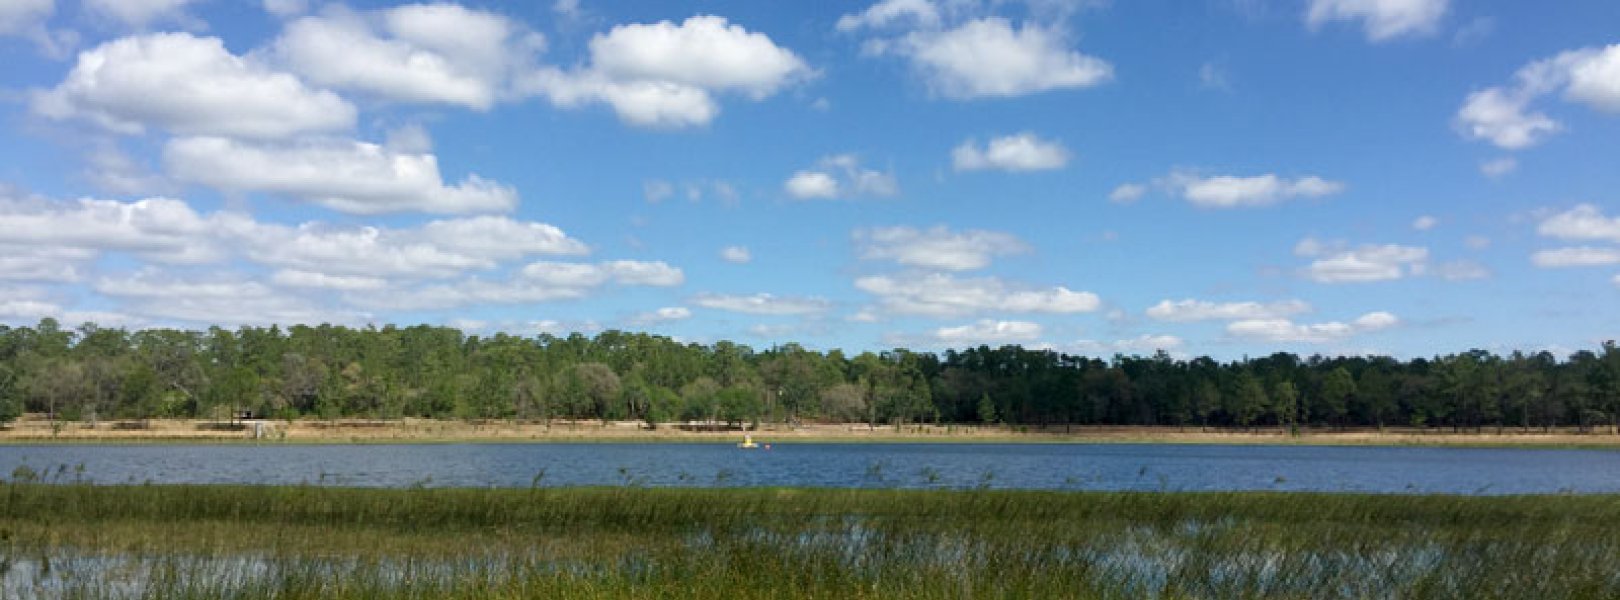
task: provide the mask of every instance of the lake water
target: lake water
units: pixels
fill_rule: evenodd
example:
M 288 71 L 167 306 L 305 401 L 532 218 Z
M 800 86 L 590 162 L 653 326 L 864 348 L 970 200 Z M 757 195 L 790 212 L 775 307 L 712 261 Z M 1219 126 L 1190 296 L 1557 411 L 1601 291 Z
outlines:
M 425 486 L 444 487 L 615 486 L 780 486 L 860 488 L 957 488 L 1198 491 L 1235 490 L 1483 494 L 1620 492 L 1620 452 L 1587 450 L 1111 444 L 793 444 L 744 451 L 727 444 L 629 444 L 303 445 L 190 445 L 0 446 L 0 477 L 15 479 L 14 470 L 26 464 L 48 481 L 68 482 L 80 479 L 96 483 L 299 484 L 387 487 Z

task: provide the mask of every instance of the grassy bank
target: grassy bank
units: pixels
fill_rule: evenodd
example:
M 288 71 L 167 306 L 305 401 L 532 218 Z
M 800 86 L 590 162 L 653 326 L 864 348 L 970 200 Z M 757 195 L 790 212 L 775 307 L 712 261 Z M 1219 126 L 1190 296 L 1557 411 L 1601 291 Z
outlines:
M 0 429 L 0 444 L 195 443 L 243 442 L 260 444 L 407 443 L 577 443 L 581 442 L 732 443 L 741 440 L 742 431 L 693 431 L 666 424 L 652 430 L 635 421 L 469 421 L 424 419 L 368 420 L 356 419 L 243 422 L 176 419 L 134 421 L 54 422 L 34 415 Z M 979 425 L 975 424 L 894 426 L 855 424 L 807 424 L 797 427 L 766 424 L 751 432 L 763 441 L 786 443 L 1148 443 L 1520 447 L 1620 449 L 1620 436 L 1598 431 L 1583 433 L 1567 429 L 1548 431 L 1512 429 L 1456 432 L 1448 429 L 1312 429 L 1289 433 L 1273 428 L 1234 430 L 1164 427 Z
M 117 597 L 120 592 L 162 598 L 983 598 L 1074 597 L 1078 598 L 1199 597 L 1609 598 L 1620 594 L 1613 557 L 1620 554 L 1620 496 L 1467 497 L 1240 493 L 1175 494 L 958 491 L 705 489 L 368 490 L 318 487 L 70 486 L 0 485 L 0 561 L 7 593 L 78 598 Z

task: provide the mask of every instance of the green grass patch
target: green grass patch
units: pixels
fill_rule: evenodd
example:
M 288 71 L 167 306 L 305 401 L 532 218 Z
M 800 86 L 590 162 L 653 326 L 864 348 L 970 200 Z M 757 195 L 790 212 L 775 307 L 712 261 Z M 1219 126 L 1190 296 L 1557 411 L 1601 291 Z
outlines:
M 1620 496 L 1534 496 L 1488 497 L 1264 493 L 1121 493 L 1006 491 L 568 488 L 560 489 L 362 489 L 309 486 L 108 486 L 0 484 L 0 596 L 83 598 L 1087 598 L 1480 598 L 1608 598 L 1620 596 Z

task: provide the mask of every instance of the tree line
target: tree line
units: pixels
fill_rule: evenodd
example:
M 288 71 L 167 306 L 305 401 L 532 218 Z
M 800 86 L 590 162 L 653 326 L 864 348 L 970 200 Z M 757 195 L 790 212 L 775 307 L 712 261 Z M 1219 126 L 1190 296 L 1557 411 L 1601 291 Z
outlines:
M 1477 350 L 1427 358 L 1297 356 L 1286 352 L 1222 363 L 1208 357 L 1177 359 L 1169 355 L 1090 357 L 1011 345 L 925 353 L 902 349 L 849 356 L 837 349 L 819 353 L 792 343 L 760 351 L 733 342 L 683 343 L 661 336 L 612 330 L 593 335 L 473 336 L 452 328 L 430 326 L 353 328 L 335 325 L 189 330 L 103 328 L 90 323 L 71 329 L 49 318 L 32 327 L 0 326 L 0 423 L 30 412 L 64 420 L 172 418 L 227 418 L 241 411 L 272 418 L 636 419 L 654 424 L 678 421 L 735 424 L 768 422 L 1061 424 L 1252 428 L 1438 427 L 1456 430 L 1577 428 L 1620 431 L 1620 350 L 1612 341 L 1562 358 L 1547 352 L 1500 354 Z

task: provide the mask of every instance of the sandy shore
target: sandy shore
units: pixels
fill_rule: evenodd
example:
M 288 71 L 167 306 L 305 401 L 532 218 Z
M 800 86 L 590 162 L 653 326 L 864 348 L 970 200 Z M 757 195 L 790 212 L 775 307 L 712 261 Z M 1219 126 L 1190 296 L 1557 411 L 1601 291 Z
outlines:
M 611 442 L 672 442 L 729 443 L 742 439 L 743 431 L 698 431 L 669 424 L 652 431 L 641 422 L 559 421 L 462 421 L 415 419 L 391 420 L 277 420 L 251 421 L 167 420 L 79 422 L 57 422 L 30 416 L 0 430 L 0 443 L 32 443 L 229 442 L 286 443 Z M 1183 429 L 1170 427 L 1131 427 L 1053 426 L 1048 428 L 964 425 L 886 426 L 869 427 L 863 424 L 807 424 L 797 427 L 765 425 L 748 433 L 765 443 L 850 442 L 896 443 L 900 442 L 1149 443 L 1241 444 L 1513 446 L 1574 447 L 1620 447 L 1620 437 L 1606 430 L 1585 434 L 1563 430 L 1551 432 L 1508 430 L 1458 433 L 1448 429 L 1315 430 L 1292 435 L 1273 429 L 1247 431 Z

